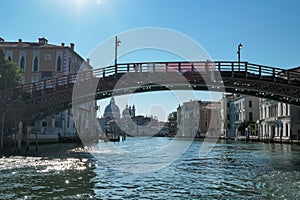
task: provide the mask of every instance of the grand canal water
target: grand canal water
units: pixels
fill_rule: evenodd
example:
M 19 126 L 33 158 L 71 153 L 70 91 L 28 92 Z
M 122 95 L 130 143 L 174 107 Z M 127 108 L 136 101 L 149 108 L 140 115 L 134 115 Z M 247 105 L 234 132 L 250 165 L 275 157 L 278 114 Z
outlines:
M 234 142 L 219 141 L 210 153 L 205 157 L 199 158 L 199 149 L 204 141 L 194 141 L 185 153 L 169 165 L 159 170 L 146 173 L 131 173 L 116 169 L 97 159 L 87 149 L 79 148 L 72 144 L 40 145 L 38 153 L 34 153 L 34 147 L 31 154 L 24 156 L 4 157 L 0 159 L 0 199 L 185 199 L 300 199 L 300 146 L 295 145 Z M 127 150 L 131 149 L 138 154 L 135 150 L 137 145 L 140 150 L 152 151 L 150 149 L 170 142 L 171 138 L 128 138 L 124 143 L 114 144 L 119 147 L 126 146 Z M 98 152 L 108 160 L 112 153 Z M 119 159 L 119 165 L 127 164 L 128 160 Z M 189 141 L 179 141 L 185 143 Z M 149 165 L 149 160 L 145 161 Z

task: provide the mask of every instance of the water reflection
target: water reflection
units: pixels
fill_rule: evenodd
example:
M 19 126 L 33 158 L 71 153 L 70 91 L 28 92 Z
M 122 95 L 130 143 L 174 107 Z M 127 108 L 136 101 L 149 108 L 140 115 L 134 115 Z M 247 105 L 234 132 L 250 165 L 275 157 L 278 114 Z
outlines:
M 112 152 L 102 152 L 100 157 L 107 160 L 98 160 L 90 155 L 89 150 L 71 146 L 67 147 L 58 145 L 42 146 L 38 154 L 24 157 L 19 156 L 0 159 L 0 199 L 181 199 L 185 198 L 190 199 L 300 199 L 300 147 L 296 145 L 292 146 L 288 145 L 255 143 L 240 143 L 220 141 L 206 157 L 198 157 L 202 141 L 194 141 L 188 150 L 172 163 L 164 168 L 150 173 L 131 173 L 119 170 L 106 163 Z M 120 147 L 124 145 L 123 150 L 139 153 L 136 147 L 141 151 L 158 149 L 152 144 L 166 144 L 169 138 L 151 138 L 140 140 L 136 138 L 129 138 L 126 142 L 113 144 Z M 127 165 L 129 160 L 119 158 L 117 165 Z M 150 160 L 145 160 L 148 164 Z M 153 163 L 158 162 L 154 159 Z M 135 167 L 134 163 L 131 167 Z
M 77 198 L 81 199 L 92 198 L 94 195 L 93 190 L 94 184 L 89 180 L 96 175 L 94 173 L 95 166 L 92 165 L 93 161 L 89 158 L 88 154 L 84 155 L 84 153 L 76 154 L 70 151 L 61 152 L 57 151 L 59 146 L 55 145 L 49 146 L 48 145 L 42 147 L 40 154 L 44 154 L 46 149 L 53 158 L 41 156 L 28 156 L 24 157 L 18 156 L 0 159 L 1 180 L 0 193 L 0 199 L 53 199 L 54 197 L 57 199 L 72 199 Z M 59 150 L 66 150 L 64 148 Z

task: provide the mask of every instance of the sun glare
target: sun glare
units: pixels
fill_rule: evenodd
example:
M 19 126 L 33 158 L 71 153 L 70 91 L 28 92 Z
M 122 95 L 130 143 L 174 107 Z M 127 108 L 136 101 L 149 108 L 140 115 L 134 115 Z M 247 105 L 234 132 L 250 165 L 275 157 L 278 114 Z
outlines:
M 51 0 L 52 1 L 48 1 L 50 2 L 48 3 L 53 5 L 53 2 L 55 2 L 54 4 L 58 10 L 62 9 L 66 9 L 64 8 L 68 7 L 68 10 L 72 12 L 72 14 L 77 13 L 77 14 L 83 12 L 87 11 L 87 10 L 92 8 L 96 6 L 103 5 L 104 1 L 105 0 L 59 0 L 55 1 Z

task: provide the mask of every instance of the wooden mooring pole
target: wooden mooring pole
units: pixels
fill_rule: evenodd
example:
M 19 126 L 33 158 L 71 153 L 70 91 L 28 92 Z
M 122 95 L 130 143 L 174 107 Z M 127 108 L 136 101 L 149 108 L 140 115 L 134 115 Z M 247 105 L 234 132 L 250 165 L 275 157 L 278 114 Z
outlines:
M 5 113 L 2 113 L 1 120 L 1 149 L 3 149 L 4 141 L 3 142 L 4 138 L 4 121 Z
M 19 121 L 18 128 L 18 150 L 21 151 L 22 145 L 22 136 L 23 126 L 23 122 L 21 121 Z

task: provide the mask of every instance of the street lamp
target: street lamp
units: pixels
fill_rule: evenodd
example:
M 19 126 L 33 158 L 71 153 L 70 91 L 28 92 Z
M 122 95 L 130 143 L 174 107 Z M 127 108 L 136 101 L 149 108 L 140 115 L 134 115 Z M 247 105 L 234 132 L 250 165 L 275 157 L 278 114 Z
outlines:
M 117 47 L 120 46 L 121 42 L 118 38 L 119 37 L 115 36 L 115 65 L 114 63 L 115 67 L 115 71 L 117 74 Z
M 243 46 L 241 43 L 238 45 L 238 52 L 237 50 L 238 58 L 238 69 L 240 72 L 240 52 Z

